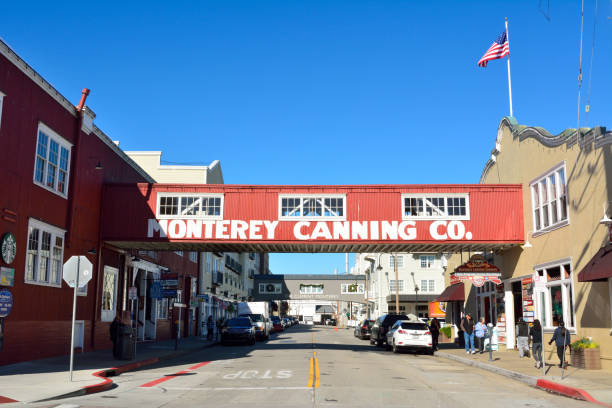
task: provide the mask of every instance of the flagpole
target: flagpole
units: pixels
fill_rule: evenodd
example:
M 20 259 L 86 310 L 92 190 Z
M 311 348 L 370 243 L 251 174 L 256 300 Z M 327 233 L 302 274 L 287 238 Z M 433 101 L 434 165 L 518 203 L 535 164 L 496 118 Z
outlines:
M 512 118 L 513 114 L 512 93 L 511 83 L 510 62 L 510 54 L 508 54 L 507 59 L 508 80 L 509 92 L 510 115 Z M 505 20 L 506 40 L 508 43 L 508 50 L 510 49 L 510 45 L 508 29 L 508 19 L 506 16 Z

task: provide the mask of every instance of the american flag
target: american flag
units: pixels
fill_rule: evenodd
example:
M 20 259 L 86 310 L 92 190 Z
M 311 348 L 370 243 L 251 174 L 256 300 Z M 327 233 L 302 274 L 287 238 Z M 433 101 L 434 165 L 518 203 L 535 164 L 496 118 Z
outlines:
M 509 44 L 507 38 L 506 31 L 503 31 L 483 56 L 478 62 L 478 66 L 483 67 L 487 66 L 488 61 L 495 59 L 500 59 L 508 55 L 509 55 Z

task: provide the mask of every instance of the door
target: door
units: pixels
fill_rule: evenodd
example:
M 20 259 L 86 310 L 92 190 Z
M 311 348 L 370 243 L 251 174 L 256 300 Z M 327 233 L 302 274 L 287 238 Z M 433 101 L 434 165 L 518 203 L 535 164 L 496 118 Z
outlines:
M 75 321 L 74 332 L 74 348 L 76 349 L 80 349 L 82 353 L 84 350 L 84 321 L 80 320 L 76 320 L 78 321 Z

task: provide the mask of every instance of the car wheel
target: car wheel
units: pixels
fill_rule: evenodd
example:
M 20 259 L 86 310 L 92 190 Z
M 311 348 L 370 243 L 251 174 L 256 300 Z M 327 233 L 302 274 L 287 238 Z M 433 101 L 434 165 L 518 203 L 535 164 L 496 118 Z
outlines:
M 397 353 L 395 354 L 399 353 L 399 349 L 396 344 L 394 340 L 393 342 L 393 346 L 392 349 L 393 353 Z

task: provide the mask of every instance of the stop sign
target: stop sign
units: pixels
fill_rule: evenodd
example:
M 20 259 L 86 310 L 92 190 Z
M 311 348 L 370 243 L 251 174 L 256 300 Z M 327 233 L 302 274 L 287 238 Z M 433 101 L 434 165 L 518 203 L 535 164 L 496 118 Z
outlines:
M 74 288 L 78 277 L 78 287 L 84 287 L 92 277 L 93 265 L 85 256 L 73 256 L 63 265 L 63 280 L 72 288 Z

